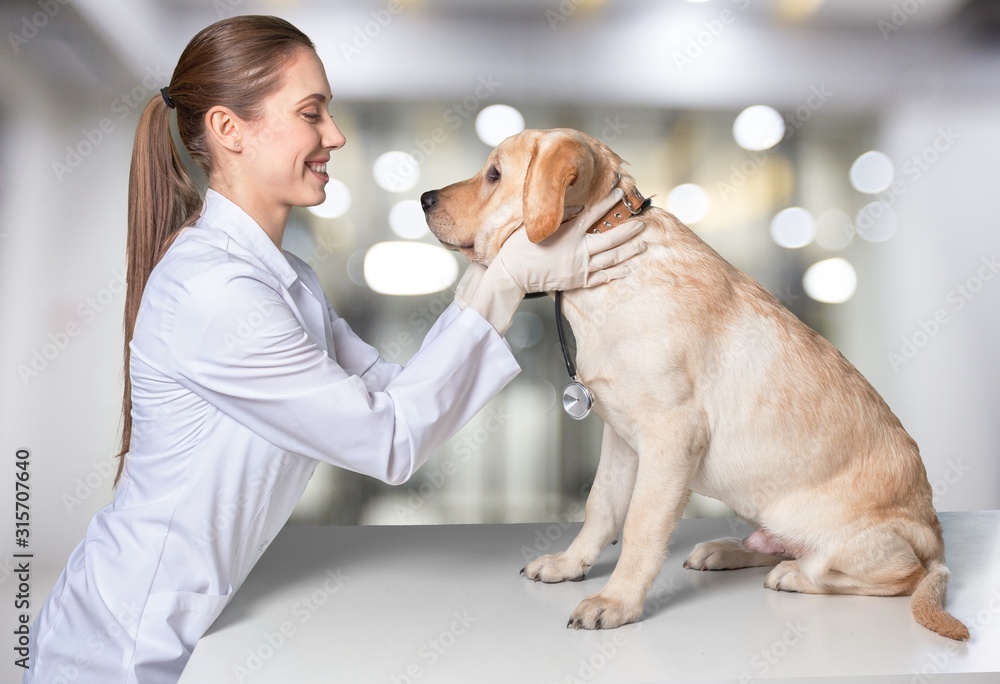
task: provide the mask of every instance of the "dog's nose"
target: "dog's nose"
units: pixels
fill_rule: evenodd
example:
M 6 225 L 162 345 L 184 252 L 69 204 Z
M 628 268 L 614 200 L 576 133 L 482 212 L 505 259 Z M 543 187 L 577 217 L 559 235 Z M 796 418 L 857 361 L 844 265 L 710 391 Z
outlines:
M 420 200 L 422 209 L 425 213 L 431 210 L 437 202 L 437 190 L 432 190 L 422 193 Z

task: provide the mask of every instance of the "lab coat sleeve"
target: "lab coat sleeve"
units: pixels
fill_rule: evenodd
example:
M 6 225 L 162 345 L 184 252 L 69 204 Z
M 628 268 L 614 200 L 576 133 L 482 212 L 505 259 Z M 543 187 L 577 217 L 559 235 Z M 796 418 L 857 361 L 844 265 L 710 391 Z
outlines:
M 338 364 L 349 374 L 361 377 L 370 392 L 384 391 L 388 385 L 402 370 L 402 365 L 382 359 L 377 348 L 362 340 L 350 327 L 344 319 L 338 316 L 331 306 L 327 303 L 328 312 L 330 316 L 333 341 L 333 355 Z
M 171 374 L 183 385 L 226 414 L 279 447 L 375 477 L 392 484 L 405 482 L 437 446 L 447 440 L 520 371 L 507 345 L 486 321 L 470 310 L 450 315 L 450 320 L 379 390 L 373 392 L 359 375 L 350 373 L 311 340 L 277 289 L 236 267 L 222 277 L 217 272 L 182 285 L 172 344 Z M 257 323 L 248 331 L 248 319 Z

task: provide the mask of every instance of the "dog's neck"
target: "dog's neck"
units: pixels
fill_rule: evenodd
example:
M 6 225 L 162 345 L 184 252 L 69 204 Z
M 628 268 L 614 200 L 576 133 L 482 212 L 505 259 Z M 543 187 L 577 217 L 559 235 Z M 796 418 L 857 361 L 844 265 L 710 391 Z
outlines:
M 641 214 L 649 205 L 652 200 L 644 197 L 634 185 L 630 190 L 626 191 L 622 199 L 617 203 L 603 216 L 595 222 L 588 231 L 594 233 L 600 233 L 611 230 Z

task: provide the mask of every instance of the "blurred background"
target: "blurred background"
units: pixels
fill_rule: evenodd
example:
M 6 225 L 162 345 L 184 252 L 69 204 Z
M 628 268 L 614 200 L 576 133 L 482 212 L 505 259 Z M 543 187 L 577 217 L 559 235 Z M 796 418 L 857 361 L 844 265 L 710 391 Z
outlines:
M 465 264 L 429 236 L 417 203 L 420 194 L 476 173 L 494 144 L 522 128 L 574 127 L 603 140 L 628 161 L 642 191 L 673 212 L 732 263 L 755 277 L 806 322 L 832 341 L 873 383 L 920 445 L 939 511 L 1000 508 L 1000 358 L 1000 191 L 1000 3 L 989 0 L 458 0 L 4 0 L 0 68 L 0 391 L 4 472 L 14 473 L 15 449 L 31 451 L 32 532 L 38 563 L 59 570 L 95 511 L 110 501 L 120 423 L 123 288 L 128 165 L 140 108 L 165 85 L 186 42 L 205 25 L 238 13 L 280 14 L 304 30 L 316 43 L 334 91 L 333 116 L 349 141 L 330 161 L 330 199 L 323 207 L 295 212 L 283 246 L 314 265 L 336 310 L 387 358 L 405 363 L 451 297 Z M 507 338 L 524 372 L 402 487 L 321 465 L 293 517 L 292 524 L 427 524 L 580 520 L 600 448 L 600 420 L 571 421 L 556 401 L 566 381 L 550 299 L 525 301 Z M 696 497 L 687 516 L 726 515 L 720 503 Z

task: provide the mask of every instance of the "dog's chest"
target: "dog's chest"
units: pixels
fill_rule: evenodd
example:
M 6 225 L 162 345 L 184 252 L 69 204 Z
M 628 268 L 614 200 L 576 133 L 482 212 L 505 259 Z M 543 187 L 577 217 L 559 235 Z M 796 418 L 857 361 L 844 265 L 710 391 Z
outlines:
M 597 411 L 606 420 L 617 417 L 613 422 L 630 422 L 637 404 L 654 410 L 659 406 L 666 408 L 675 404 L 689 381 L 679 372 L 677 341 L 670 332 L 662 309 L 651 311 L 648 303 L 633 289 L 600 287 L 564 294 L 564 314 L 572 329 L 576 344 L 575 360 L 578 379 L 595 393 Z

